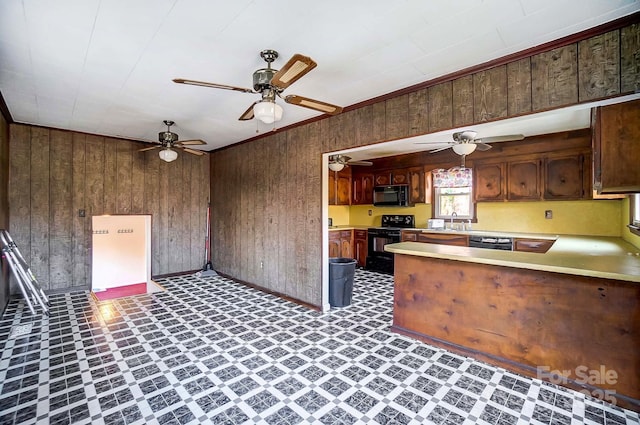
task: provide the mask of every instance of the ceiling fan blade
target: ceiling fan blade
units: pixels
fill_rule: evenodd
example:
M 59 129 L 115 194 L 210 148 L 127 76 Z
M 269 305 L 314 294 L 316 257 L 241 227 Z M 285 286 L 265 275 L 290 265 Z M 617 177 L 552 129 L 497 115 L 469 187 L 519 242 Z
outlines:
M 179 148 L 186 152 L 200 156 L 205 154 L 204 153 L 204 152 L 188 148 L 182 147 Z
M 488 144 L 480 142 L 475 142 L 476 148 L 479 151 L 486 151 L 492 148 L 492 146 Z
M 516 135 L 512 135 L 496 136 L 477 139 L 476 138 L 476 142 L 490 143 L 495 142 L 517 141 L 522 140 L 526 137 L 525 136 L 521 134 L 514 134 Z
M 270 84 L 279 89 L 284 90 L 300 78 L 317 66 L 317 63 L 309 57 L 298 54 L 295 54 L 280 70 L 273 75 Z
M 438 152 L 443 151 L 450 148 L 450 146 L 445 146 L 447 147 L 443 147 L 428 151 L 430 152 L 428 153 L 434 153 Z
M 368 166 L 372 166 L 373 164 L 372 162 L 368 161 L 350 161 L 349 160 L 348 165 Z
M 258 101 L 252 103 L 250 107 L 239 117 L 239 120 L 243 121 L 246 120 L 250 120 L 254 118 L 254 113 L 253 108 L 256 103 L 258 103 Z
M 142 152 L 151 150 L 159 148 L 163 147 L 161 146 L 163 145 L 159 145 L 155 146 L 139 149 L 138 152 Z
M 289 95 L 284 98 L 285 102 L 296 105 L 319 111 L 331 115 L 336 115 L 342 112 L 342 107 L 324 102 L 297 95 Z
M 183 84 L 201 86 L 205 87 L 237 91 L 247 93 L 256 93 L 252 89 L 244 88 L 234 86 L 212 83 L 199 81 L 186 79 L 182 79 L 176 78 L 178 79 L 173 79 L 173 82 Z
M 190 140 L 180 141 L 176 144 L 178 145 L 203 145 L 207 144 L 203 141 L 199 139 L 192 139 L 194 140 Z

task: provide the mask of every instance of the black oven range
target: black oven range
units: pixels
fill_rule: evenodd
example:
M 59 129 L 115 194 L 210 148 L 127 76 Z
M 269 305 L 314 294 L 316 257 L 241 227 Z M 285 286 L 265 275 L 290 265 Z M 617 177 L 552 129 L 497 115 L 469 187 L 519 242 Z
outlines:
M 401 241 L 401 229 L 415 228 L 415 215 L 382 215 L 381 222 L 381 227 L 368 228 L 368 249 L 365 269 L 389 274 L 393 274 L 394 268 L 394 254 L 389 252 L 384 251 L 384 245 L 392 243 L 397 243 Z

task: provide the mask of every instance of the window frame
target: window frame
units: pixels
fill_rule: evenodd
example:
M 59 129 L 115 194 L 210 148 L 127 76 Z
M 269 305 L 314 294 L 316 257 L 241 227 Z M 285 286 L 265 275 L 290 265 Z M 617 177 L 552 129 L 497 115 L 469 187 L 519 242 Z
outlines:
M 627 226 L 631 232 L 636 235 L 640 236 L 640 192 L 635 194 L 629 194 L 629 222 Z
M 469 195 L 469 207 L 470 215 L 458 215 L 456 212 L 456 216 L 442 214 L 440 208 L 441 203 L 440 198 L 442 196 L 446 196 L 449 194 L 441 194 L 440 191 L 442 189 L 450 189 L 448 188 L 434 188 L 434 202 L 432 214 L 434 218 L 441 219 L 450 220 L 453 218 L 454 221 L 469 220 L 475 221 L 475 209 L 476 211 L 473 193 L 473 184 L 470 186 L 468 186 L 469 190 L 468 197 Z
M 470 216 L 457 216 L 452 220 L 455 222 L 471 221 L 473 223 L 477 223 L 477 207 L 474 192 L 474 187 L 475 171 L 472 168 L 470 186 L 463 186 L 469 188 L 469 206 L 471 214 Z M 449 215 L 444 215 L 440 214 L 440 198 L 439 187 L 436 187 L 435 181 L 430 184 L 431 200 L 431 218 L 442 219 L 450 221 L 453 218 Z M 429 171 L 429 174 L 444 168 L 438 168 L 437 167 Z

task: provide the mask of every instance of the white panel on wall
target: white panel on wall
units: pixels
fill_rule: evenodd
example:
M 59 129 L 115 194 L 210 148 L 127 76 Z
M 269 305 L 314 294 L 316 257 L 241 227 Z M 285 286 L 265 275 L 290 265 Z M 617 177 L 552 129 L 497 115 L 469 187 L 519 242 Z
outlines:
M 127 285 L 151 282 L 151 215 L 102 215 L 92 217 L 92 288 L 94 292 Z

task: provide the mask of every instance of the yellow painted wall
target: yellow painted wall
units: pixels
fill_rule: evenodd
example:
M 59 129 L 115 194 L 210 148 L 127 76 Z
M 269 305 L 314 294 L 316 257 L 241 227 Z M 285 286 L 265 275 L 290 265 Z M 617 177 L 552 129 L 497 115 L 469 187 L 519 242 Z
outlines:
M 473 223 L 474 230 L 484 230 L 535 233 L 568 234 L 620 237 L 623 233 L 622 220 L 628 220 L 628 201 L 618 200 L 587 200 L 583 201 L 561 201 L 477 203 L 477 210 L 478 223 Z M 380 226 L 382 214 L 413 214 L 416 218 L 416 227 L 427 227 L 427 221 L 431 216 L 431 204 L 418 204 L 414 207 L 401 208 L 395 207 L 374 207 L 370 205 L 356 205 L 349 207 L 349 220 L 348 224 L 360 226 Z M 552 210 L 553 219 L 544 219 L 545 210 Z M 629 236 L 624 238 L 634 244 L 629 238 L 640 239 L 626 230 Z M 367 214 L 370 209 L 373 215 Z M 626 219 L 622 211 L 626 211 Z
M 524 202 L 478 203 L 477 222 L 473 229 L 537 233 L 566 234 L 621 237 L 620 225 L 622 200 L 585 200 L 583 201 L 558 201 Z M 545 219 L 545 210 L 552 210 L 553 219 Z
M 415 215 L 416 227 L 427 227 L 427 219 L 431 218 L 431 204 L 417 204 L 413 207 L 375 207 L 371 205 L 355 205 L 350 207 L 350 224 L 360 226 L 381 226 L 381 215 L 407 215 L 411 214 Z M 368 213 L 370 209 L 372 213 L 370 217 Z
M 328 217 L 331 218 L 334 226 L 345 225 L 350 225 L 350 208 L 349 206 L 339 205 L 329 205 L 328 212 Z

